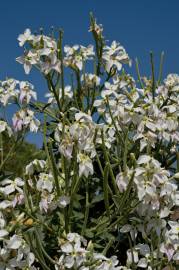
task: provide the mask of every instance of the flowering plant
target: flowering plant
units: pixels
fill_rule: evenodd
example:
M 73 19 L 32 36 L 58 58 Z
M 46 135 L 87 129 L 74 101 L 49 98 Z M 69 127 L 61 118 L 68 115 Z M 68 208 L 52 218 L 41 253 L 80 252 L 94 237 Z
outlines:
M 18 37 L 19 45 L 24 47 L 24 54 L 16 59 L 28 74 L 34 67 L 40 72 L 47 84 L 48 90 L 46 102 L 37 101 L 37 95 L 31 83 L 10 78 L 0 82 L 0 103 L 2 108 L 17 105 L 18 110 L 14 113 L 11 124 L 3 118 L 0 122 L 1 149 L 0 178 L 0 269 L 10 270 L 15 269 L 95 270 L 164 269 L 177 269 L 179 258 L 179 193 L 178 189 L 179 165 L 179 75 L 171 74 L 162 82 L 162 70 L 163 54 L 161 58 L 161 64 L 158 80 L 155 75 L 152 52 L 151 63 L 152 76 L 148 78 L 140 76 L 138 62 L 136 62 L 138 77 L 137 81 L 124 71 L 123 65 L 131 65 L 131 60 L 122 45 L 115 41 L 108 45 L 103 35 L 103 29 L 91 14 L 89 31 L 92 33 L 95 45 L 84 46 L 80 45 L 62 46 L 63 32 L 59 31 L 58 38 L 53 29 L 50 36 L 46 36 L 42 30 L 34 36 L 28 28 Z M 18 177 L 4 170 L 5 164 L 18 143 L 22 141 L 27 132 L 38 132 L 43 133 L 43 145 L 44 159 L 35 159 L 23 168 L 23 175 Z M 4 156 L 2 138 L 4 136 L 14 136 L 14 143 L 8 153 Z

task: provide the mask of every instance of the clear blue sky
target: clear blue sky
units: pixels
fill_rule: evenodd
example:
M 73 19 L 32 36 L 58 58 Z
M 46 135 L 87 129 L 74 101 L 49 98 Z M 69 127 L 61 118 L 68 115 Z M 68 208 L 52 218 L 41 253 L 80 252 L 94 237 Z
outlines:
M 97 18 L 99 22 L 103 24 L 105 37 L 110 41 L 115 40 L 119 41 L 126 49 L 132 59 L 139 58 L 141 63 L 141 74 L 149 73 L 149 51 L 153 50 L 156 60 L 158 64 L 161 51 L 165 52 L 164 76 L 168 73 L 179 73 L 179 0 L 173 0 L 95 0 L 33 0 L 29 1 L 15 0 L 1 0 L 0 5 L 1 14 L 0 17 L 0 80 L 3 80 L 6 76 L 10 77 L 14 77 L 20 80 L 29 80 L 34 84 L 40 98 L 46 93 L 46 87 L 38 73 L 32 72 L 29 76 L 25 75 L 22 66 L 15 62 L 15 58 L 22 54 L 22 49 L 18 47 L 17 36 L 27 28 L 31 28 L 33 32 L 43 27 L 47 34 L 52 26 L 64 29 L 64 44 L 75 44 L 77 43 L 86 45 L 92 42 L 91 35 L 88 31 L 89 25 L 89 12 L 92 11 Z M 39 144 L 39 136 L 29 136 L 30 140 Z M 133 67 L 130 72 L 135 76 L 135 71 Z

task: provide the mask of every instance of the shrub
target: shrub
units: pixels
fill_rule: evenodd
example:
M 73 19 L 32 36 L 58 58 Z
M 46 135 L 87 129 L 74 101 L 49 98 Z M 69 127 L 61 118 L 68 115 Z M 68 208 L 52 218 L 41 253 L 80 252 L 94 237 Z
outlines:
M 122 45 L 115 41 L 108 45 L 103 35 L 103 27 L 90 15 L 90 30 L 95 43 L 86 47 L 81 45 L 62 46 L 63 32 L 56 33 L 53 29 L 50 36 L 46 36 L 42 30 L 34 36 L 28 28 L 18 37 L 19 45 L 24 47 L 24 54 L 16 59 L 24 67 L 25 73 L 29 73 L 32 68 L 36 68 L 45 79 L 48 87 L 47 102 L 37 101 L 37 96 L 32 83 L 10 79 L 1 82 L 0 93 L 1 106 L 6 108 L 12 104 L 18 105 L 18 111 L 12 116 L 12 126 L 2 119 L 0 123 L 1 137 L 5 133 L 15 138 L 15 144 L 21 142 L 27 132 L 43 132 L 43 143 L 42 158 L 36 158 L 26 166 L 22 163 L 23 173 L 21 177 L 7 174 L 2 153 L 1 157 L 0 208 L 0 263 L 1 269 L 53 269 L 58 270 L 69 269 L 80 270 L 159 269 L 176 269 L 179 258 L 179 229 L 178 216 L 179 195 L 177 181 L 179 177 L 179 127 L 178 123 L 179 101 L 179 75 L 171 74 L 162 82 L 162 70 L 163 56 L 162 54 L 159 75 L 157 79 L 154 71 L 153 54 L 150 54 L 152 75 L 148 78 L 140 76 L 138 62 L 136 62 L 138 77 L 137 81 L 123 69 L 123 65 L 131 65 L 131 60 Z M 12 152 L 16 148 L 10 147 Z M 9 156 L 7 152 L 6 162 Z

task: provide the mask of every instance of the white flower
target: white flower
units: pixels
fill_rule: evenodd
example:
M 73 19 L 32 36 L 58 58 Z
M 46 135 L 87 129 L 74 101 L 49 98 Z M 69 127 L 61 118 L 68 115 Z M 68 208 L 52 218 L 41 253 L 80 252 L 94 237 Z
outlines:
M 64 196 L 60 196 L 58 200 L 58 206 L 61 208 L 65 208 L 70 202 L 70 197 L 63 195 Z
M 3 229 L 0 229 L 0 239 L 2 239 L 9 234 L 7 230 Z
M 65 46 L 64 47 L 64 52 L 65 52 L 67 56 L 71 56 L 72 55 L 79 49 L 79 45 L 75 45 L 72 47 L 71 47 L 67 45 Z
M 21 64 L 23 64 L 24 68 L 26 74 L 29 74 L 32 67 L 32 65 L 36 65 L 38 63 L 39 59 L 39 57 L 36 52 L 29 51 L 28 53 L 23 56 L 17 57 L 16 60 L 18 62 Z
M 2 106 L 6 106 L 9 103 L 15 101 L 16 97 L 18 97 L 19 92 L 16 88 L 17 84 L 18 86 L 18 81 L 14 79 L 11 78 L 1 82 L 0 87 L 0 102 L 4 105 Z
M 25 200 L 24 199 L 24 194 L 16 194 L 14 197 L 14 198 L 12 202 L 12 206 L 15 207 L 16 205 L 20 205 L 24 204 Z
M 88 175 L 90 174 L 92 175 L 94 173 L 93 166 L 91 159 L 89 158 L 90 157 L 84 154 L 80 153 L 79 152 L 78 157 L 79 169 L 79 176 L 81 177 L 83 175 L 86 177 L 90 176 Z
M 35 118 L 31 119 L 29 127 L 31 132 L 37 132 L 39 128 L 40 124 L 40 122 L 37 118 L 33 117 Z
M 26 109 L 21 109 L 20 111 L 16 112 L 13 116 L 12 120 L 13 122 L 13 126 L 15 130 L 15 131 L 19 131 L 23 129 L 23 127 L 28 128 L 29 128 L 31 132 L 37 132 L 40 125 L 40 121 L 36 118 L 35 119 L 34 112 L 32 110 Z
M 32 266 L 33 262 L 34 264 L 35 258 L 35 257 L 33 253 L 31 252 L 27 254 L 27 260 L 26 258 L 27 262 L 27 263 L 29 267 Z M 33 270 L 33 269 L 32 268 L 32 270 Z
M 137 266 L 142 268 L 146 268 L 148 264 L 147 259 L 145 258 L 141 258 L 138 263 Z
M 73 92 L 70 85 L 66 85 L 68 86 L 65 86 L 64 91 L 64 97 L 71 99 L 73 96 Z M 48 103 L 57 103 L 57 102 L 55 98 L 53 93 L 48 93 L 45 95 L 48 99 Z M 62 90 L 60 87 L 59 92 L 59 99 L 63 98 L 62 97 Z
M 83 59 L 88 60 L 86 59 L 91 59 L 91 57 L 93 57 L 95 55 L 94 50 L 94 46 L 93 45 L 89 45 L 86 47 L 81 45 L 80 48 L 80 54 L 82 55 Z
M 98 266 L 94 269 L 97 270 L 119 270 L 118 262 L 119 262 L 116 256 L 112 256 L 110 259 L 106 258 L 105 258 L 101 256 L 101 257 L 104 261 Z
M 149 162 L 151 159 L 151 157 L 147 155 L 142 155 L 138 158 L 137 162 L 140 166 L 140 164 L 145 164 Z
M 79 45 L 75 45 L 72 47 L 66 45 L 64 48 L 64 52 L 66 53 L 66 57 L 64 58 L 64 62 L 66 65 L 67 66 L 71 66 L 72 68 L 76 68 L 80 70 L 82 70 L 82 66 L 83 62 L 82 55 L 81 56 L 79 50 L 80 46 Z
M 59 147 L 59 152 L 63 155 L 68 159 L 71 159 L 72 157 L 73 147 L 74 143 L 69 133 L 66 133 L 66 135 L 62 141 L 61 141 L 60 134 L 59 130 L 57 129 L 56 128 L 55 134 L 55 138 L 57 142 L 61 142 L 60 144 Z
M 145 244 L 139 244 L 136 246 L 140 248 L 139 249 L 140 255 L 147 257 L 150 256 L 150 249 L 149 245 Z
M 176 172 L 173 176 L 173 178 L 179 179 L 179 171 L 177 174 Z
M 166 255 L 168 259 L 168 261 L 171 261 L 175 252 L 174 245 L 173 247 L 172 243 L 168 242 L 169 243 L 162 243 L 160 247 L 160 252 L 166 254 Z
M 75 262 L 75 260 L 74 256 L 66 256 L 66 258 L 64 260 L 64 266 L 69 269 L 71 269 L 73 266 Z
M 89 32 L 90 32 L 94 31 L 97 35 L 102 37 L 103 28 L 102 24 L 97 24 L 96 20 L 95 20 L 93 25 L 90 26 Z
M 5 209 L 12 206 L 12 202 L 8 200 L 2 200 L 4 201 L 0 202 L 0 209 Z
M 121 233 L 126 233 L 131 231 L 132 230 L 132 226 L 129 224 L 127 224 L 123 226 L 120 230 Z
M 56 55 L 57 51 L 57 42 L 55 40 L 48 37 L 45 37 L 44 42 L 44 48 L 40 50 L 40 55 L 42 56 L 46 55 L 45 56 L 53 57 L 51 56 Z
M 43 171 L 44 167 L 45 169 L 46 161 L 42 160 L 34 159 L 36 160 L 34 160 L 27 165 L 25 171 L 26 174 L 33 175 L 35 171 L 39 172 Z
M 33 36 L 32 37 L 30 29 L 26 29 L 24 32 L 24 34 L 21 34 L 18 36 L 19 46 L 23 47 L 22 46 L 27 42 L 25 41 L 29 41 L 32 40 Z
M 128 250 L 127 253 L 127 262 L 130 266 L 133 262 L 134 260 L 134 263 L 138 263 L 139 259 L 138 257 L 138 253 L 137 250 L 133 249 L 132 250 Z
M 84 240 L 83 237 L 82 238 L 79 234 L 70 232 L 71 233 L 68 233 L 66 238 L 67 238 L 68 241 L 78 243 L 83 240 Z
M 112 95 L 112 94 L 116 97 L 118 96 L 117 93 L 118 86 L 114 84 L 108 83 L 110 82 L 105 82 L 105 88 L 101 93 L 102 98 L 106 98 L 107 95 L 107 97 Z
M 13 235 L 10 239 L 11 240 L 7 240 L 7 245 L 8 243 L 7 247 L 10 249 L 19 249 L 20 245 L 21 247 L 22 242 L 22 238 L 21 237 L 17 235 Z
M 40 191 L 47 190 L 48 192 L 52 192 L 53 186 L 53 176 L 50 174 L 41 173 L 40 172 L 39 179 L 37 182 L 37 189 Z
M 81 266 L 79 270 L 90 270 L 90 268 L 85 266 L 82 266 L 82 268 Z
M 71 99 L 73 97 L 73 93 L 72 89 L 70 85 L 66 85 L 68 86 L 65 86 L 64 91 L 64 95 L 69 98 Z M 59 90 L 60 94 L 59 98 L 63 97 L 62 96 L 62 90 L 60 87 L 60 92 Z
M 44 191 L 42 189 L 40 204 L 39 202 L 39 207 L 41 211 L 43 211 L 47 212 L 49 208 L 53 210 L 57 207 L 56 206 L 53 202 L 54 196 L 53 194 L 46 194 L 46 192 L 42 192 Z
M 9 138 L 12 134 L 12 130 L 5 121 L 0 120 L 0 133 L 4 132 L 6 129 L 8 134 L 9 136 Z
M 171 228 L 170 232 L 173 234 L 179 235 L 179 222 L 173 221 L 169 221 L 168 224 L 169 224 Z
M 24 81 L 20 82 L 20 94 L 19 99 L 21 103 L 25 101 L 27 103 L 29 103 L 31 99 L 32 98 L 36 100 L 37 99 L 37 95 L 35 91 L 33 91 L 33 87 L 34 88 L 32 84 L 31 84 L 27 82 Z
M 164 218 L 168 216 L 169 216 L 170 212 L 171 212 L 169 208 L 165 207 L 162 209 L 161 208 L 160 214 L 160 218 Z
M 61 245 L 61 249 L 64 253 L 68 253 L 68 254 L 73 252 L 73 248 L 72 244 L 71 244 L 68 242 L 64 243 L 66 244 Z
M 4 218 L 4 216 L 1 210 L 0 213 L 0 229 L 4 228 L 6 224 L 6 222 Z
M 48 61 L 42 62 L 41 63 L 40 68 L 41 66 L 41 71 L 45 73 L 46 74 L 48 74 L 51 70 L 55 70 L 56 72 L 61 73 L 61 64 L 60 60 L 58 60 L 56 55 L 52 54 L 49 58 L 48 56 Z
M 94 85 L 99 86 L 100 84 L 101 79 L 97 75 L 90 73 L 86 73 L 81 76 L 81 80 L 83 81 L 85 85 L 88 85 L 88 87 L 94 87 Z
M 178 261 L 179 259 L 179 252 L 176 252 L 173 257 L 173 261 L 174 260 Z
M 66 45 L 64 48 L 64 52 L 66 53 L 66 57 L 64 58 L 64 62 L 66 66 L 69 66 L 73 68 L 73 69 L 77 69 L 82 70 L 83 63 L 85 60 L 92 59 L 92 58 L 94 55 L 93 47 L 94 46 L 90 45 L 87 47 L 76 45 L 75 45 L 72 47 Z
M 116 176 L 116 182 L 118 187 L 120 191 L 120 192 L 124 192 L 126 190 L 130 180 L 129 175 L 125 173 L 122 172 L 120 173 Z
M 75 116 L 75 120 L 77 121 L 84 122 L 88 121 L 86 122 L 92 122 L 92 118 L 91 115 L 89 115 L 80 111 L 81 112 L 76 113 Z
M 120 44 L 115 41 L 113 41 L 111 45 L 111 47 L 107 46 L 104 47 L 104 51 L 102 56 L 105 62 L 105 67 L 108 73 L 112 67 L 115 66 L 116 66 L 119 71 L 120 71 L 122 67 L 122 63 L 130 63 L 129 57 L 125 50 Z
M 23 126 L 23 124 L 26 113 L 24 110 L 20 110 L 20 111 L 15 113 L 13 116 L 12 120 L 14 129 L 16 130 L 14 131 L 18 131 L 22 130 Z
M 173 91 L 173 88 L 177 86 L 178 84 L 179 86 L 179 75 L 177 74 L 169 74 L 165 80 L 164 81 L 165 86 L 171 90 L 172 89 Z
M 6 179 L 1 182 L 1 185 L 4 186 L 0 188 L 0 191 L 4 193 L 6 195 L 8 195 L 12 193 L 16 190 L 20 193 L 23 193 L 23 191 L 21 187 L 24 185 L 24 181 L 20 178 L 15 178 L 14 181 L 9 179 Z

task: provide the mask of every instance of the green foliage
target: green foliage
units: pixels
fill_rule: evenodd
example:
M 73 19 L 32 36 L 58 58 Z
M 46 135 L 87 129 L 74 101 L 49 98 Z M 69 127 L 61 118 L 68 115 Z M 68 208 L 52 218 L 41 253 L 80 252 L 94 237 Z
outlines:
M 2 134 L 2 145 L 3 151 L 1 154 L 1 160 L 7 160 L 4 164 L 1 169 L 6 174 L 13 173 L 13 175 L 20 177 L 22 177 L 25 166 L 30 162 L 35 159 L 43 159 L 44 157 L 42 150 L 38 149 L 35 145 L 28 142 L 24 140 L 21 140 L 16 143 L 16 138 L 14 137 L 10 137 L 6 134 Z

